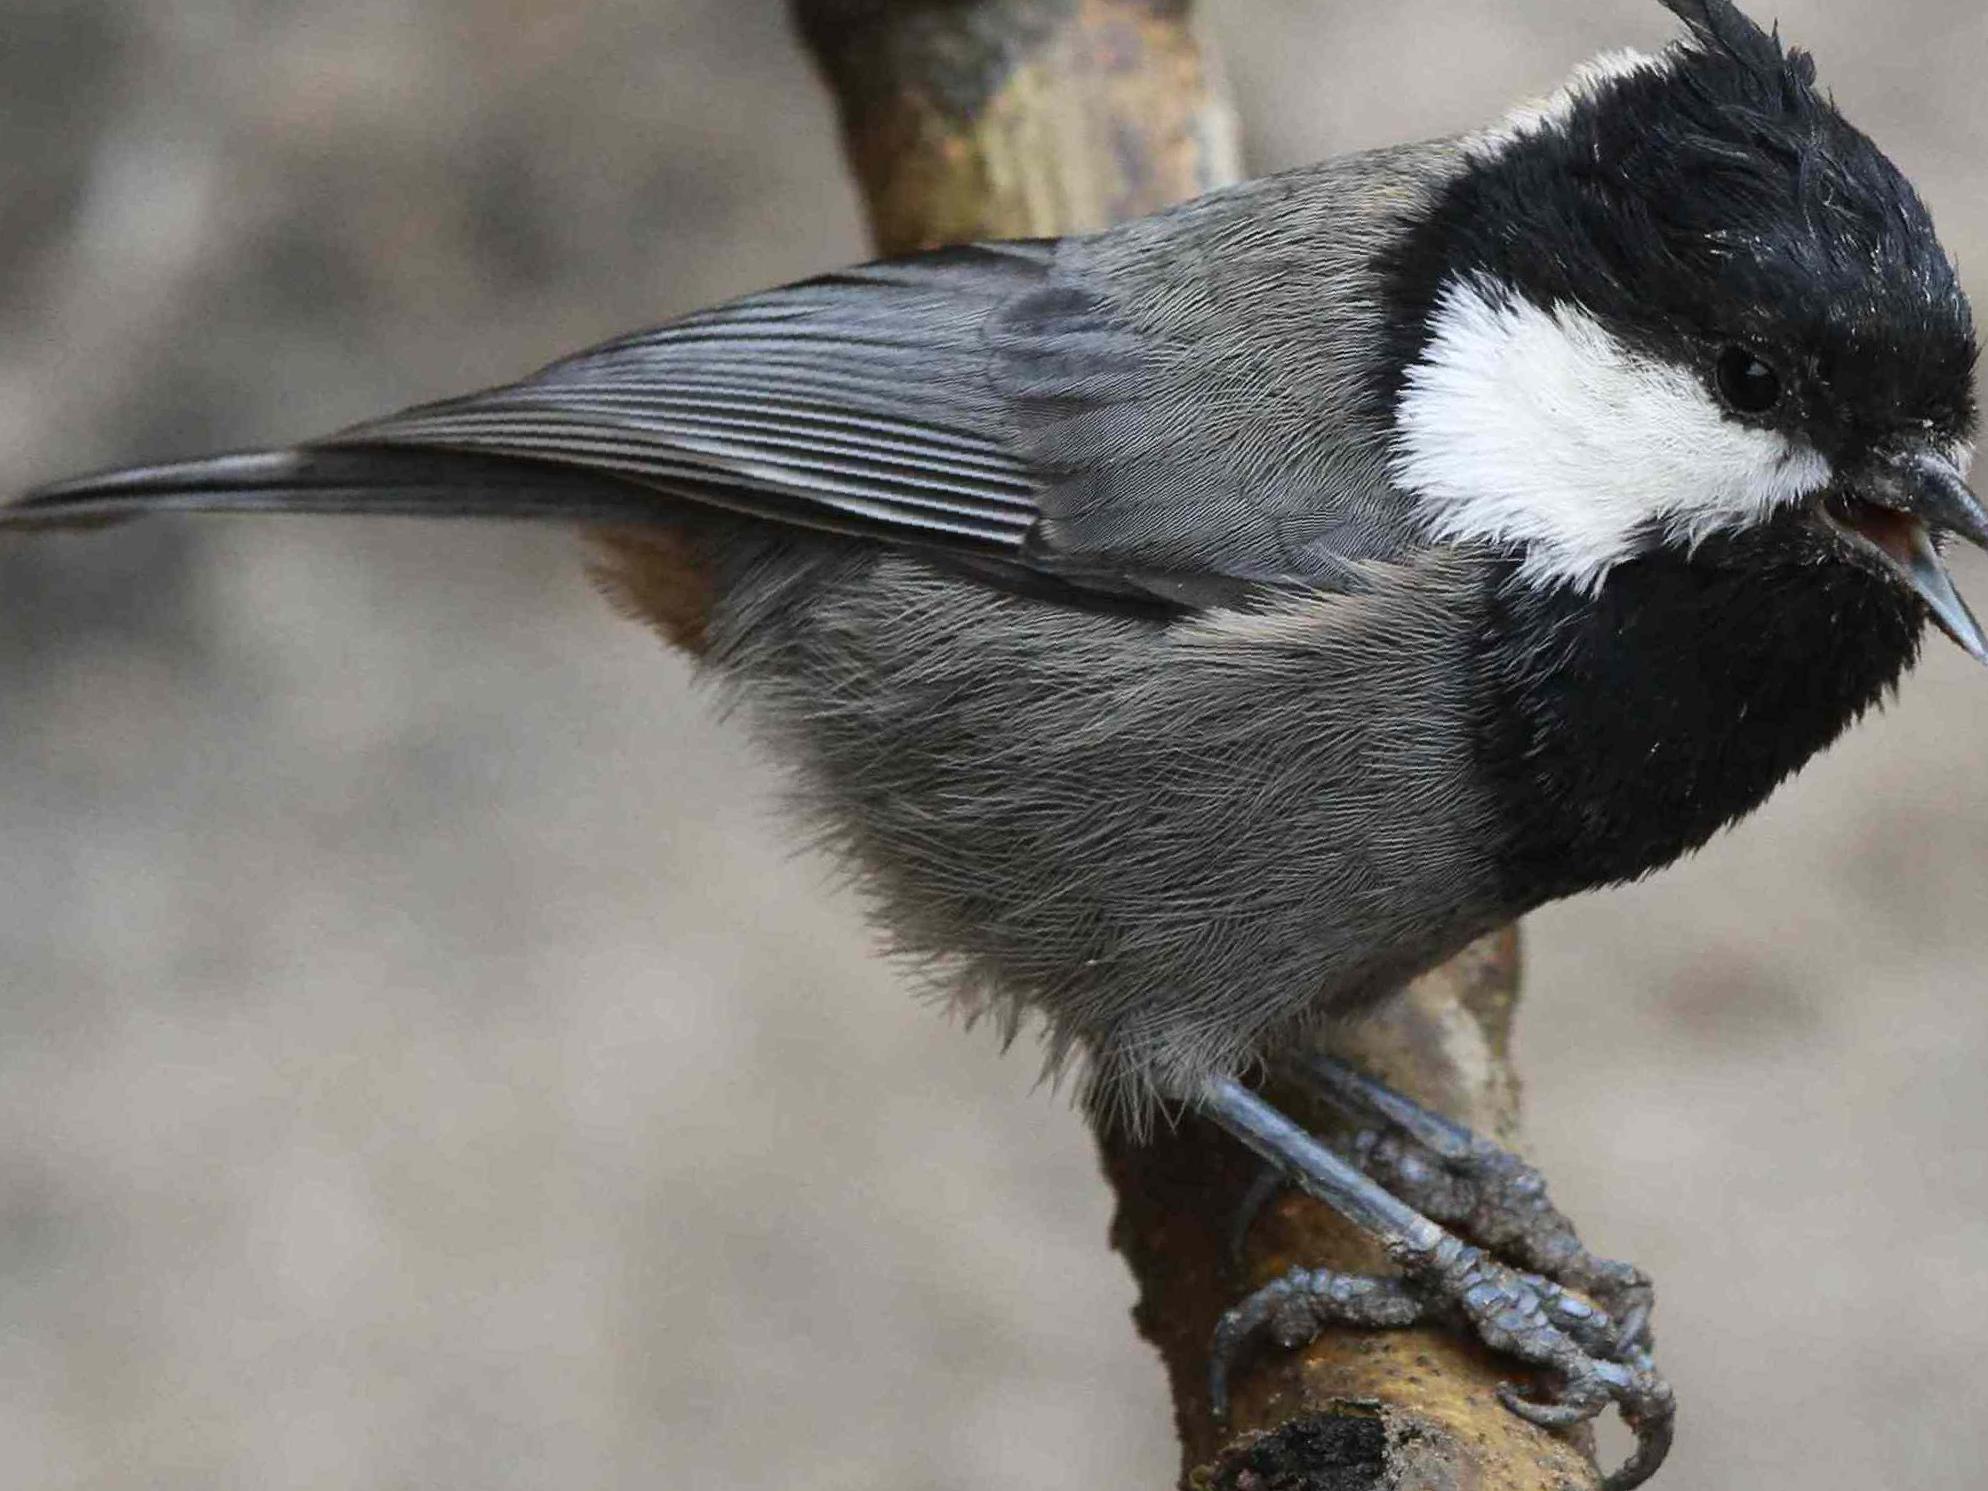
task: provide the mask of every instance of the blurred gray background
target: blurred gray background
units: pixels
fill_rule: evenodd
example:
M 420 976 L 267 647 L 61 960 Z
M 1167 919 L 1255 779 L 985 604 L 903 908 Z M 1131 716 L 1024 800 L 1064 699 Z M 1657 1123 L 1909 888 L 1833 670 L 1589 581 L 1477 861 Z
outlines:
M 1169 1485 L 1175 1456 L 1159 1368 L 1135 1336 L 1084 1129 L 1033 1068 L 909 1000 L 819 860 L 789 854 L 771 773 L 691 690 L 685 666 L 599 603 L 556 532 L 295 522 L 174 524 L 0 545 L 0 1481 L 21 1488 L 741 1487 L 1049 1489 Z M 0 488 L 104 463 L 317 433 L 396 404 L 516 375 L 573 346 L 863 253 L 825 102 L 770 0 L 0 0 Z M 1988 1448 L 1988 1123 L 1979 1071 L 1988 1052 L 1988 680 L 1942 644 L 1899 700 L 1739 833 L 1654 883 L 1538 916 L 1522 1045 L 1537 1151 L 1592 1240 L 1657 1272 L 1664 1354 L 1685 1406 L 1669 1487 L 1972 1486 Z M 1669 22 L 1649 0 L 1229 0 L 1207 7 L 1237 83 L 1257 167 L 1483 123 L 1602 47 L 1661 42 Z M 1980 292 L 1988 245 L 1987 13 L 1975 3 L 1785 3 L 1785 31 L 1816 50 L 1838 98 L 1919 180 Z

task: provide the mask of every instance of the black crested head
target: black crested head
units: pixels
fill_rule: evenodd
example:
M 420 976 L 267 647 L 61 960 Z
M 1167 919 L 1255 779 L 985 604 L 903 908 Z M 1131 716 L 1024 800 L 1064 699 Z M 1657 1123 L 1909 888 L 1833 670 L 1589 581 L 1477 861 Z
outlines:
M 1766 31 L 1728 0 L 1660 0 L 1664 7 L 1684 21 L 1703 42 L 1770 69 L 1783 61 L 1777 34 Z
M 1971 437 L 1976 417 L 1971 377 L 1978 352 L 1969 305 L 1922 201 L 1898 168 L 1817 89 L 1813 59 L 1756 26 L 1724 0 L 1663 0 L 1691 26 L 1691 38 L 1636 64 L 1588 74 L 1546 106 L 1478 139 L 1470 166 L 1388 267 L 1399 343 L 1383 393 L 1391 405 L 1425 347 L 1439 296 L 1459 276 L 1478 274 L 1542 306 L 1569 304 L 1587 311 L 1630 349 L 1694 370 L 1733 416 L 1795 435 L 1835 462 L 1908 441 L 1955 444 Z
M 1973 433 L 1975 335 L 1967 302 L 1922 202 L 1897 168 L 1818 91 L 1812 62 L 1720 0 L 1665 0 L 1692 34 L 1658 56 L 1592 63 L 1562 92 L 1465 141 L 1459 173 L 1387 265 L 1400 361 L 1387 386 L 1393 476 L 1437 537 L 1491 547 L 1479 762 L 1511 833 L 1502 855 L 1515 905 L 1649 872 L 1735 820 L 1887 693 L 1914 656 L 1928 614 L 1985 661 L 1988 645 L 1940 569 L 1929 523 L 1988 544 L 1988 518 L 1963 484 L 1960 449 Z

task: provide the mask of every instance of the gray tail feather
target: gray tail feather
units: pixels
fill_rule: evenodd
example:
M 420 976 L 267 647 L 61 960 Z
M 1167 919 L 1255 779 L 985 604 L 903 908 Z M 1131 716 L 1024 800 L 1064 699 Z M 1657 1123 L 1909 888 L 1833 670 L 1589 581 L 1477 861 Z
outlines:
M 0 529 L 99 526 L 160 512 L 227 512 L 394 515 L 425 517 L 480 517 L 577 522 L 656 522 L 676 506 L 664 493 L 607 475 L 539 461 L 379 446 L 307 447 L 227 455 L 169 464 L 121 469 L 44 486 L 0 507 Z

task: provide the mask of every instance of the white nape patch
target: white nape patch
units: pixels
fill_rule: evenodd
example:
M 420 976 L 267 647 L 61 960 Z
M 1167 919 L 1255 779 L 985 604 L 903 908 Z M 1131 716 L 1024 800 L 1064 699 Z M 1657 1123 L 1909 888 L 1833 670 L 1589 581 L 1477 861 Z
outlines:
M 1643 72 L 1662 73 L 1674 66 L 1674 46 L 1654 55 L 1631 49 L 1609 51 L 1581 64 L 1553 94 L 1518 105 L 1497 124 L 1464 138 L 1463 147 L 1468 156 L 1480 160 L 1495 158 L 1516 143 L 1551 128 L 1564 127 L 1581 101 L 1599 94 L 1609 83 Z
M 1568 304 L 1546 309 L 1479 276 L 1452 281 L 1439 296 L 1427 351 L 1408 373 L 1397 409 L 1391 471 L 1438 538 L 1521 544 L 1523 577 L 1593 590 L 1614 564 L 1634 554 L 1652 530 L 1691 545 L 1718 530 L 1746 526 L 1821 489 L 1832 476 L 1827 458 L 1802 443 L 1730 420 L 1694 372 L 1632 353 L 1589 314 Z

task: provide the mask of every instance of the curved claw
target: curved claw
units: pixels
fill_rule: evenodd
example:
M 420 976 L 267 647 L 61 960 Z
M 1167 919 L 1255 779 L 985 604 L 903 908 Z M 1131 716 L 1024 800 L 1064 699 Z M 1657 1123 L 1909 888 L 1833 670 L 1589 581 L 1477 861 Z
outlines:
M 1636 1437 L 1637 1447 L 1628 1460 L 1605 1479 L 1603 1491 L 1635 1491 L 1653 1476 L 1667 1457 L 1674 1438 L 1676 1410 L 1674 1396 L 1666 1383 L 1646 1373 L 1638 1375 L 1648 1383 L 1648 1399 L 1633 1409 L 1626 1405 L 1622 1415 Z
M 1614 1403 L 1638 1438 L 1636 1452 L 1606 1483 L 1610 1491 L 1630 1491 L 1654 1474 L 1669 1447 L 1675 1405 L 1669 1387 L 1652 1371 L 1647 1352 L 1634 1352 L 1625 1360 L 1611 1358 L 1611 1350 L 1625 1332 L 1596 1306 L 1538 1277 L 1518 1273 L 1453 1240 L 1430 1260 L 1431 1271 L 1455 1298 L 1485 1344 L 1550 1370 L 1562 1385 L 1549 1401 L 1530 1400 L 1507 1383 L 1497 1390 L 1501 1401 L 1516 1415 L 1548 1429 L 1564 1429 L 1591 1420 Z
M 1256 1291 L 1219 1318 L 1210 1346 L 1208 1380 L 1212 1414 L 1218 1422 L 1227 1417 L 1229 1374 L 1244 1346 L 1266 1326 L 1280 1346 L 1299 1347 L 1314 1338 L 1322 1327 L 1332 1322 L 1373 1329 L 1397 1328 L 1415 1324 L 1428 1314 L 1428 1305 L 1401 1279 L 1344 1274 L 1327 1269 L 1309 1270 L 1297 1267 Z
M 1618 1405 L 1624 1420 L 1636 1437 L 1636 1448 L 1627 1461 L 1604 1478 L 1603 1491 L 1634 1491 L 1650 1479 L 1665 1460 L 1674 1438 L 1675 1402 L 1669 1386 L 1650 1372 L 1640 1371 L 1615 1380 L 1612 1375 L 1599 1373 L 1571 1380 L 1553 1401 L 1542 1402 L 1524 1397 L 1511 1383 L 1500 1384 L 1496 1393 L 1508 1410 L 1541 1427 L 1558 1430 L 1573 1427 L 1596 1418 L 1612 1401 Z
M 1229 1378 L 1230 1359 L 1216 1354 L 1211 1354 L 1208 1372 L 1208 1385 L 1211 1418 L 1218 1425 L 1225 1423 L 1229 1414 Z
M 1219 1424 L 1227 1419 L 1229 1411 L 1229 1378 L 1231 1369 L 1242 1345 L 1253 1332 L 1253 1327 L 1238 1329 L 1236 1319 L 1240 1312 L 1239 1308 L 1225 1313 L 1218 1322 L 1210 1348 L 1208 1367 L 1208 1386 L 1211 1416 Z
M 1554 1400 L 1546 1402 L 1525 1398 L 1512 1383 L 1500 1383 L 1496 1391 L 1499 1398 L 1506 1408 L 1527 1421 L 1548 1429 L 1563 1429 L 1572 1427 L 1596 1418 L 1610 1401 L 1606 1391 L 1596 1394 L 1572 1392 Z
M 1212 1416 L 1219 1423 L 1227 1418 L 1229 1404 L 1229 1375 L 1236 1359 L 1249 1340 L 1278 1314 L 1310 1282 L 1305 1270 L 1293 1268 L 1288 1274 L 1256 1291 L 1221 1316 L 1214 1331 L 1209 1350 L 1208 1381 Z
M 1256 1221 L 1288 1183 L 1282 1172 L 1273 1166 L 1265 1165 L 1238 1202 L 1225 1245 L 1225 1258 L 1232 1273 L 1240 1274 L 1243 1269 L 1249 1235 Z

